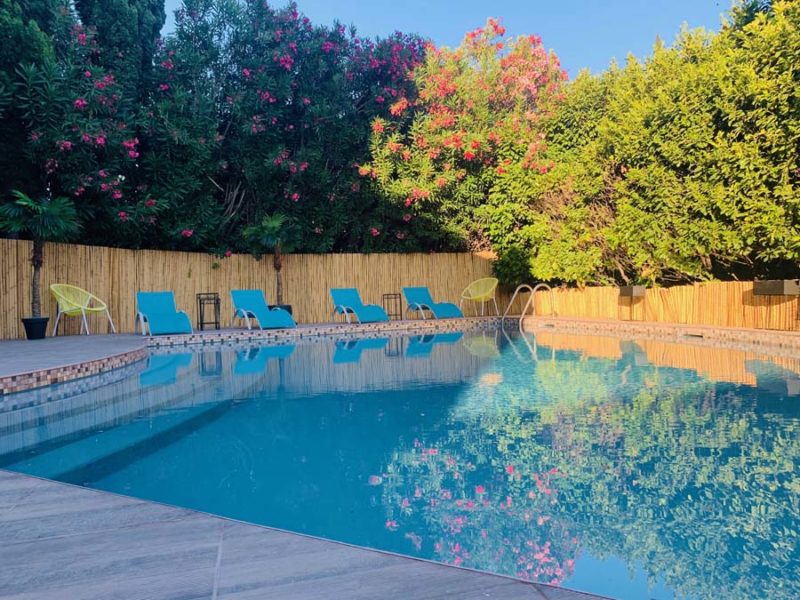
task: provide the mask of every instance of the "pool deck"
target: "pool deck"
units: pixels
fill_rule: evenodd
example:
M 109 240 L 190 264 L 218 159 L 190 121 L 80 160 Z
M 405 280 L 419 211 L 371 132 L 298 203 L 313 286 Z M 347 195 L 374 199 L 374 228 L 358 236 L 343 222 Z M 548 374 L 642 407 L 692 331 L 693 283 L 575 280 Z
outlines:
M 462 600 L 493 598 L 509 600 L 600 600 L 596 596 L 351 546 L 247 524 L 192 511 L 0 470 L 0 598 L 19 600 L 107 600 L 113 597 L 128 600 L 247 600 L 378 599 L 429 600 L 455 598 Z

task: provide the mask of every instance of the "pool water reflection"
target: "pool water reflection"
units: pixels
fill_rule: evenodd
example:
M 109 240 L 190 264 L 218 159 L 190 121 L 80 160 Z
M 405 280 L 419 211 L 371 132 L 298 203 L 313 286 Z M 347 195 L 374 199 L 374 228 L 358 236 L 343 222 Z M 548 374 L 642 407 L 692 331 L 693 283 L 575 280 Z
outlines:
M 141 374 L 80 396 L 0 412 L 0 466 L 11 469 L 360 545 L 627 599 L 787 599 L 800 597 L 798 539 L 800 520 L 800 359 L 775 360 L 711 348 L 551 334 L 521 336 L 493 332 L 351 340 L 322 340 L 290 346 L 247 347 L 154 355 Z

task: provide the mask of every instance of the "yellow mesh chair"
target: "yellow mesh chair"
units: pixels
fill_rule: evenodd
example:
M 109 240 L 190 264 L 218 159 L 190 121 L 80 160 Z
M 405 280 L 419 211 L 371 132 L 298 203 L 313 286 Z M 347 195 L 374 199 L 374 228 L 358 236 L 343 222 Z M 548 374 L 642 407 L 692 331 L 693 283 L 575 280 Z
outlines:
M 91 293 L 75 286 L 64 284 L 53 284 L 49 287 L 58 305 L 58 312 L 53 329 L 53 336 L 57 335 L 57 328 L 62 315 L 71 316 L 80 316 L 82 320 L 80 333 L 90 335 L 87 314 L 105 312 L 112 330 L 116 334 L 116 330 L 106 303 Z
M 481 315 L 484 315 L 486 303 L 491 300 L 494 305 L 496 314 L 499 315 L 499 311 L 496 303 L 495 294 L 498 283 L 498 279 L 494 278 L 483 278 L 473 282 L 462 292 L 461 299 L 459 306 L 463 305 L 464 300 L 481 303 Z

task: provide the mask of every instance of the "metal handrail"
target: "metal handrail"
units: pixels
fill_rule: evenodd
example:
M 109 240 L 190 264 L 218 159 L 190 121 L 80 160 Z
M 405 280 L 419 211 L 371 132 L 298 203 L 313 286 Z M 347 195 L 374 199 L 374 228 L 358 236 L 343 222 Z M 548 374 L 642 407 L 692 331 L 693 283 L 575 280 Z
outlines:
M 522 332 L 522 322 L 527 312 L 529 307 L 533 306 L 535 316 L 535 306 L 533 302 L 536 291 L 540 289 L 547 289 L 550 293 L 550 300 L 551 316 L 555 316 L 555 298 L 551 286 L 545 283 L 540 283 L 533 287 L 526 284 L 519 285 L 516 289 L 501 319 L 501 326 L 502 326 L 517 296 L 521 291 L 526 290 L 531 293 L 520 315 L 518 326 Z

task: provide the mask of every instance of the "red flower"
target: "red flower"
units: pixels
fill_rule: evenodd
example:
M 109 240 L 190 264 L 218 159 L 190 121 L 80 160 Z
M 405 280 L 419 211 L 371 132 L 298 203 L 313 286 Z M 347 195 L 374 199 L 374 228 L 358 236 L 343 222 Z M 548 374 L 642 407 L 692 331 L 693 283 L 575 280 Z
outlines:
M 294 192 L 291 196 L 292 201 L 297 202 L 298 202 L 300 198 L 300 194 L 296 192 Z
M 378 228 L 372 227 L 374 228 L 371 228 L 370 232 L 373 237 L 376 237 L 380 235 L 380 230 L 376 229 Z
M 152 207 L 156 205 L 156 202 L 153 198 L 149 199 L 145 202 L 145 206 L 150 207 Z
M 224 254 L 225 257 L 228 258 L 232 256 L 232 251 L 229 249 L 227 249 Z
M 385 128 L 383 124 L 380 120 L 376 120 L 373 124 L 372 126 L 372 130 L 374 134 L 379 134 L 384 132 Z
M 470 161 L 474 159 L 476 155 L 473 152 L 469 151 L 465 151 L 464 154 L 464 158 L 468 161 Z
M 80 110 L 81 110 L 85 109 L 88 104 L 88 103 L 84 98 L 80 97 L 74 101 L 74 105 L 75 109 Z

